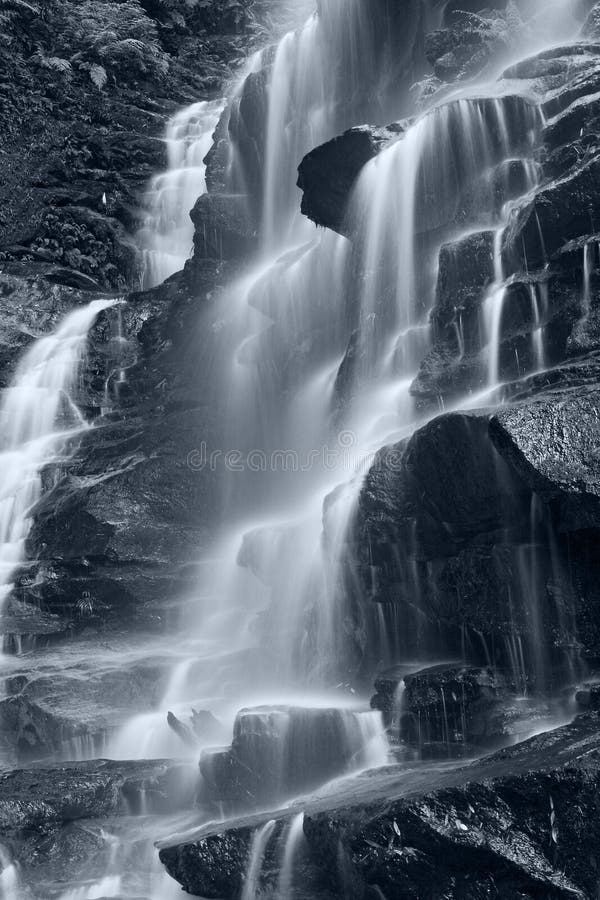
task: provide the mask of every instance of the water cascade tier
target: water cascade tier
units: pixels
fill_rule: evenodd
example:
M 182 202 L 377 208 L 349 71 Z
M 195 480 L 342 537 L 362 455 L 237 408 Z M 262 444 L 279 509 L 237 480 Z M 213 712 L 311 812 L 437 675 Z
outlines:
M 5 426 L 0 469 L 0 601 L 8 634 L 0 700 L 0 900 L 96 900 L 126 896 L 170 900 L 180 892 L 222 900 L 441 897 L 595 897 L 600 656 L 598 404 L 600 397 L 597 210 L 600 194 L 600 12 L 592 3 L 472 2 L 321 0 L 284 13 L 301 24 L 264 47 L 288 4 L 277 0 L 227 18 L 234 74 L 217 85 L 212 73 L 166 125 L 167 168 L 150 180 L 136 238 L 144 287 L 97 321 L 114 300 L 81 298 L 92 287 L 39 258 L 0 260 L 0 287 L 18 318 L 32 296 L 52 326 L 25 329 L 0 308 L 2 334 L 19 333 L 0 407 Z M 161 7 L 155 45 L 177 65 L 190 54 L 184 24 L 191 16 L 212 60 L 224 50 L 211 2 L 175 14 Z M 52 623 L 51 638 L 17 642 L 14 611 Z M 109 216 L 118 200 L 108 190 L 102 201 Z M 97 91 L 117 90 L 113 72 Z
M 3 424 L 3 436 L 0 457 L 2 473 L 0 479 L 0 613 L 13 587 L 13 577 L 26 558 L 26 541 L 31 525 L 31 511 L 42 495 L 42 469 L 57 461 L 77 432 L 89 426 L 73 398 L 90 328 L 101 311 L 113 305 L 114 300 L 96 300 L 66 316 L 54 333 L 35 341 L 20 363 L 9 387 L 3 392 L 0 408 L 0 418 Z
M 138 238 L 143 250 L 143 262 L 142 287 L 151 288 L 182 269 L 192 250 L 194 231 L 189 212 L 196 201 L 206 190 L 204 159 L 212 145 L 214 132 L 223 109 L 223 102 L 217 101 L 200 101 L 184 110 L 170 121 L 165 138 L 168 152 L 168 170 L 155 178 L 149 191 L 150 207 L 145 224 Z

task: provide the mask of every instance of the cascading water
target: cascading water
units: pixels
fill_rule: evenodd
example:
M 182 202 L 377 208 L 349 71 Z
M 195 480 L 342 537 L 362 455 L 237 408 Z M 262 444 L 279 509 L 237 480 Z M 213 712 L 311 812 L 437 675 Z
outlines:
M 291 820 L 289 825 L 288 834 L 286 840 L 278 887 L 278 896 L 279 900 L 284 900 L 292 895 L 293 886 L 294 866 L 304 838 L 303 826 L 304 822 L 304 814 L 300 813 Z
M 252 194 L 259 224 L 263 253 L 268 260 L 276 250 L 282 251 L 299 243 L 311 230 L 299 214 L 299 194 L 295 187 L 299 162 L 307 152 L 367 116 L 376 123 L 388 121 L 400 112 L 411 82 L 419 72 L 416 58 L 421 17 L 412 10 L 402 18 L 407 34 L 406 46 L 400 53 L 393 39 L 392 26 L 403 13 L 390 7 L 386 10 L 387 24 L 377 23 L 362 0 L 327 0 L 302 28 L 285 35 L 276 48 L 270 48 L 253 61 L 253 70 L 267 72 L 267 109 L 264 121 L 258 122 L 259 133 L 254 132 L 259 158 L 246 159 L 239 140 L 247 140 L 245 123 L 238 123 L 232 133 L 233 146 L 227 185 L 233 191 L 245 190 Z M 234 109 L 238 118 L 243 86 L 238 91 Z
M 250 851 L 249 863 L 241 897 L 241 900 L 256 900 L 259 879 L 264 857 L 271 837 L 275 827 L 275 821 L 270 819 L 261 829 L 257 830 L 253 838 Z
M 11 384 L 3 393 L 0 408 L 0 421 L 3 425 L 0 458 L 0 610 L 12 590 L 12 579 L 17 569 L 25 560 L 25 545 L 31 524 L 31 510 L 42 495 L 42 468 L 58 458 L 70 439 L 79 431 L 89 427 L 72 397 L 84 354 L 89 330 L 99 313 L 114 304 L 116 300 L 95 300 L 86 306 L 76 309 L 67 316 L 54 333 L 35 341 L 20 363 Z
M 0 846 L 0 900 L 21 900 L 21 887 L 18 869 L 9 852 L 1 843 Z
M 294 186 L 297 163 L 303 154 L 354 121 L 355 110 L 340 117 L 344 90 L 351 98 L 358 84 L 383 85 L 388 77 L 388 59 L 376 58 L 371 22 L 359 0 L 335 0 L 321 17 L 312 16 L 303 29 L 284 37 L 272 58 L 272 50 L 254 58 L 245 75 L 253 84 L 261 68 L 270 68 L 258 207 L 263 262 L 259 268 L 231 288 L 229 304 L 234 313 L 229 332 L 239 341 L 221 378 L 224 387 L 219 400 L 225 422 L 234 426 L 226 438 L 227 449 L 239 449 L 251 471 L 253 451 L 260 460 L 254 479 L 242 479 L 234 472 L 224 476 L 225 535 L 245 530 L 256 538 L 243 544 L 240 560 L 254 572 L 256 553 L 264 561 L 282 553 L 291 566 L 267 567 L 257 609 L 266 606 L 281 577 L 286 583 L 277 609 L 272 612 L 270 628 L 279 643 L 271 663 L 281 675 L 286 690 L 296 690 L 298 672 L 315 669 L 314 683 L 322 686 L 315 660 L 332 661 L 342 652 L 343 635 L 326 595 L 330 577 L 319 542 L 323 496 L 352 473 L 354 437 L 335 430 L 331 420 L 336 375 L 348 338 L 343 286 L 348 278 L 348 241 L 328 234 L 308 247 L 311 228 L 298 214 L 299 193 Z M 139 728 L 156 736 L 144 752 L 162 752 L 174 744 L 165 727 L 166 707 L 162 704 L 160 713 L 131 723 L 112 747 L 113 754 L 140 754 Z M 235 135 L 245 131 L 240 124 L 244 85 L 237 87 L 229 114 L 232 148 L 227 169 L 227 189 L 234 192 L 255 183 Z M 199 593 L 219 599 L 220 610 L 237 607 L 239 590 L 238 560 L 239 542 L 232 555 L 218 563 L 218 581 L 202 585 Z M 195 689 L 204 706 L 214 704 L 214 677 L 199 683 L 197 666 Z M 216 646 L 224 639 L 200 613 L 196 626 L 205 641 Z M 307 635 L 306 596 L 314 594 L 313 612 L 319 624 L 310 631 L 318 636 L 316 648 Z M 332 39 L 347 63 L 343 73 L 331 67 Z M 269 668 L 259 662 L 257 683 L 271 682 Z M 247 680 L 239 686 L 238 703 L 254 691 Z M 311 433 L 299 419 L 310 406 Z M 320 303 L 308 309 L 304 300 L 311 293 Z M 188 686 L 182 686 L 181 697 L 189 704 Z M 226 537 L 221 546 L 231 547 L 231 537 Z M 233 708 L 226 716 L 233 725 Z M 319 398 L 319 412 L 312 403 Z
M 114 741 L 109 754 L 119 757 L 189 754 L 165 722 L 168 710 L 186 718 L 192 708 L 214 713 L 221 720 L 218 738 L 198 736 L 198 752 L 225 738 L 242 703 L 253 704 L 247 717 L 259 716 L 277 745 L 274 767 L 285 768 L 286 728 L 273 725 L 273 717 L 305 719 L 302 734 L 311 734 L 311 713 L 336 701 L 329 687 L 345 674 L 348 648 L 356 638 L 348 624 L 343 566 L 346 540 L 365 469 L 384 443 L 408 436 L 424 414 L 415 408 L 409 389 L 430 343 L 429 315 L 434 294 L 440 245 L 476 230 L 494 230 L 494 278 L 488 294 L 488 389 L 498 386 L 504 286 L 502 243 L 508 210 L 508 163 L 515 162 L 524 169 L 523 194 L 534 186 L 537 171 L 532 159 L 541 119 L 536 104 L 513 93 L 451 100 L 419 116 L 400 133 L 397 141 L 363 169 L 347 215 L 357 236 L 353 248 L 347 239 L 327 233 L 318 240 L 299 216 L 294 171 L 303 154 L 339 131 L 340 82 L 330 71 L 324 19 L 313 17 L 300 32 L 285 37 L 271 61 L 262 176 L 255 200 L 259 208 L 260 262 L 231 287 L 226 305 L 231 327 L 231 354 L 219 364 L 219 410 L 230 425 L 227 450 L 239 448 L 249 479 L 235 469 L 222 475 L 224 514 L 213 572 L 200 587 L 197 611 L 178 647 L 183 658 L 158 711 L 134 718 Z M 180 115 L 171 175 L 154 184 L 155 231 L 148 264 L 148 285 L 181 267 L 191 240 L 186 210 L 202 187 L 202 161 L 217 111 L 203 106 Z M 344 771 L 348 748 L 352 747 L 350 770 L 385 764 L 388 755 L 381 718 L 358 704 L 344 719 L 347 733 L 335 765 L 322 774 L 324 779 Z M 270 822 L 255 834 L 243 896 L 253 898 L 275 823 Z M 350 21 L 356 29 L 357 2 L 337 0 L 325 12 L 327 27 L 343 36 Z M 382 83 L 367 50 L 352 53 L 348 82 Z M 289 890 L 301 828 L 300 816 L 290 831 L 280 886 L 281 897 Z M 251 182 L 240 147 L 234 144 L 227 178 L 236 189 Z M 536 367 L 543 367 L 543 296 L 531 294 L 538 329 L 535 339 Z M 395 647 L 382 620 L 376 626 L 382 646 Z M 205 782 L 212 778 L 211 749 L 204 758 Z M 260 628 L 253 633 L 247 624 L 261 612 Z M 274 798 L 286 797 L 286 786 L 278 783 Z M 260 57 L 250 66 L 252 77 L 261 69 Z M 355 124 L 356 109 L 347 114 L 347 124 Z M 310 678 L 315 697 L 305 688 Z
M 138 236 L 143 256 L 142 288 L 151 288 L 182 269 L 191 252 L 194 232 L 189 213 L 196 200 L 206 189 L 204 159 L 212 144 L 213 134 L 224 108 L 224 101 L 216 100 L 198 102 L 179 113 L 169 122 L 165 139 L 168 152 L 168 170 L 154 178 L 150 191 L 150 207 L 145 223 Z
M 323 16 L 312 17 L 303 29 L 284 38 L 275 52 L 253 60 L 249 81 L 270 62 L 263 167 L 258 198 L 262 261 L 259 269 L 231 288 L 233 359 L 225 366 L 221 404 L 225 421 L 233 424 L 226 443 L 248 461 L 254 452 L 261 463 L 251 479 L 234 470 L 224 476 L 224 535 L 247 532 L 241 546 L 226 538 L 234 553 L 219 563 L 219 582 L 202 585 L 202 594 L 218 599 L 221 610 L 239 605 L 224 583 L 239 586 L 239 562 L 260 577 L 255 609 L 270 607 L 262 626 L 273 650 L 253 674 L 262 699 L 275 669 L 285 693 L 309 678 L 320 689 L 344 669 L 350 636 L 347 632 L 342 563 L 347 534 L 367 463 L 384 442 L 411 434 L 418 419 L 409 390 L 430 341 L 429 316 L 435 285 L 439 244 L 473 228 L 502 228 L 510 162 L 516 160 L 530 179 L 536 169 L 530 159 L 541 120 L 536 104 L 513 94 L 450 101 L 424 114 L 362 172 L 348 214 L 358 238 L 353 252 L 347 239 L 328 234 L 310 246 L 305 243 L 309 226 L 299 219 L 294 172 L 303 154 L 344 127 L 337 112 L 349 84 L 385 82 L 389 62 L 373 59 L 368 40 L 343 55 L 349 62 L 345 81 L 330 69 L 329 33 L 345 44 L 365 14 L 360 3 L 336 1 Z M 132 722 L 113 747 L 113 753 L 140 754 L 139 728 L 155 736 L 143 752 L 159 754 L 174 746 L 172 735 L 165 744 L 167 706 L 163 702 L 160 712 Z M 235 92 L 229 184 L 238 189 L 258 181 L 244 170 L 244 152 L 236 143 L 244 85 Z M 195 666 L 192 685 L 181 684 L 181 712 L 193 702 L 215 707 L 214 689 Z M 199 612 L 196 628 L 216 648 L 222 638 Z M 346 99 L 346 122 L 353 125 L 357 112 Z M 326 541 L 322 542 L 323 499 L 330 494 L 325 513 Z M 237 701 L 253 694 L 247 677 Z M 266 697 L 277 703 L 283 699 L 267 689 Z M 352 277 L 355 270 L 364 273 L 357 283 Z M 233 725 L 233 707 L 226 716 Z M 481 173 L 475 185 L 472 172 Z

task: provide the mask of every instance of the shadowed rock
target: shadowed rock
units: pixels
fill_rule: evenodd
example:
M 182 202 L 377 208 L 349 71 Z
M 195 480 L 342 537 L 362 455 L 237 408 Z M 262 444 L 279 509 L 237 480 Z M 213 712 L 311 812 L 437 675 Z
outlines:
M 351 236 L 352 231 L 345 226 L 346 208 L 354 185 L 363 167 L 403 133 L 404 127 L 401 122 L 387 128 L 376 128 L 367 126 L 355 127 L 312 151 L 304 157 L 299 167 L 298 187 L 303 191 L 301 212 L 318 225 L 329 228 L 341 234 Z
M 573 724 L 525 742 L 470 765 L 445 770 L 427 765 L 410 771 L 390 769 L 379 774 L 358 778 L 329 796 L 310 798 L 295 808 L 294 814 L 303 810 L 307 858 L 303 864 L 314 880 L 334 898 L 403 898 L 444 897 L 450 900 L 479 900 L 493 889 L 498 897 L 531 900 L 543 896 L 557 900 L 592 897 L 597 883 L 595 860 L 596 830 L 600 825 L 597 796 L 600 781 L 600 734 L 597 714 L 577 719 Z M 207 897 L 234 900 L 242 888 L 254 833 L 273 819 L 259 881 L 260 890 L 272 890 L 277 884 L 278 864 L 291 814 L 287 809 L 230 822 L 227 827 L 211 825 L 185 837 L 159 844 L 161 861 L 188 892 Z

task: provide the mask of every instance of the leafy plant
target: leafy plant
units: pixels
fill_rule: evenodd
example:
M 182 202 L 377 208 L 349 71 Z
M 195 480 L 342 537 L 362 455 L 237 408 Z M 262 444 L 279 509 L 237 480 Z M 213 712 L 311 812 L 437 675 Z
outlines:
M 91 64 L 89 70 L 90 77 L 95 86 L 99 89 L 101 89 L 105 86 L 108 77 L 106 70 L 103 66 L 96 64 Z
M 47 58 L 39 47 L 34 56 L 35 61 L 44 68 L 56 71 L 64 74 L 70 76 L 72 72 L 72 68 L 71 64 L 68 60 L 61 57 L 52 56 Z
M 62 6 L 60 14 L 62 21 L 59 44 L 61 51 L 68 55 L 72 66 L 88 71 L 92 81 L 100 90 L 107 84 L 109 74 L 120 80 L 128 71 L 138 75 L 162 76 L 169 69 L 169 62 L 159 43 L 156 23 L 146 15 L 138 0 L 127 0 L 121 3 L 98 3 L 93 0 L 78 2 L 71 0 Z
M 39 14 L 39 9 L 35 6 L 25 0 L 0 0 L 0 41 L 6 44 L 12 43 L 12 38 L 11 29 L 15 24 L 23 15 L 30 16 L 34 16 Z

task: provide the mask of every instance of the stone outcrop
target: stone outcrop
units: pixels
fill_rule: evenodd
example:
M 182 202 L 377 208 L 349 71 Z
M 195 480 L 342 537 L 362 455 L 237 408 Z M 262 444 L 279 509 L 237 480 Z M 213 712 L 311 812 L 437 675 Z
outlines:
M 200 760 L 202 783 L 202 800 L 224 804 L 234 810 L 264 808 L 315 789 L 340 773 L 358 768 L 365 759 L 366 743 L 360 717 L 371 718 L 372 714 L 343 709 L 290 707 L 245 708 L 236 717 L 231 748 L 205 751 Z
M 327 66 L 328 90 L 336 100 L 327 126 L 332 136 L 366 120 L 382 126 L 391 119 L 391 112 L 408 99 L 410 87 L 427 66 L 423 52 L 424 33 L 429 14 L 429 3 L 424 0 L 410 0 L 400 9 L 384 0 L 373 0 L 368 12 L 358 0 L 349 0 L 344 28 L 338 29 L 337 8 L 318 3 L 322 45 L 336 61 L 335 66 Z M 275 48 L 269 48 L 262 53 L 259 64 L 247 77 L 239 93 L 232 100 L 217 131 L 217 141 L 208 156 L 207 183 L 211 194 L 241 192 L 246 194 L 250 216 L 257 225 L 264 195 L 264 175 L 268 126 L 268 88 L 275 57 Z M 232 183 L 227 171 L 232 147 L 236 155 L 238 181 Z M 356 163 L 365 150 L 357 147 Z M 293 88 L 288 102 L 294 104 Z
M 522 720 L 532 715 L 532 709 L 525 707 L 520 715 L 515 709 L 517 688 L 509 673 L 487 667 L 482 668 L 460 664 L 451 665 L 441 664 L 415 671 L 408 663 L 399 665 L 378 675 L 375 684 L 376 693 L 371 700 L 372 708 L 381 708 L 392 738 L 403 745 L 418 747 L 423 757 L 468 754 L 475 747 L 495 746 L 510 741 L 519 728 L 527 728 L 524 721 L 519 725 L 518 718 Z
M 106 848 L 113 834 L 125 833 L 136 815 L 144 814 L 148 823 L 156 817 L 172 816 L 175 811 L 188 816 L 194 800 L 197 774 L 194 766 L 172 760 L 116 761 L 99 759 L 89 762 L 36 766 L 0 774 L 0 832 L 2 847 L 0 870 L 3 886 L 9 885 L 15 898 L 47 897 L 54 887 L 62 893 L 81 883 L 88 892 L 94 880 L 106 887 Z M 143 841 L 135 844 L 136 855 L 144 852 Z
M 390 770 L 373 777 L 364 776 L 340 788 L 340 795 L 308 800 L 293 813 L 304 812 L 304 846 L 298 873 L 298 885 L 311 886 L 309 896 L 317 898 L 416 898 L 442 896 L 451 900 L 476 900 L 492 890 L 504 898 L 532 898 L 541 896 L 564 898 L 593 896 L 597 881 L 595 859 L 598 818 L 598 722 L 596 714 L 577 719 L 572 725 L 550 732 L 472 764 L 444 771 L 426 766 L 418 771 Z M 274 889 L 278 881 L 278 859 L 289 828 L 290 812 L 284 810 L 230 822 L 227 826 L 209 826 L 178 840 L 161 842 L 160 857 L 170 873 L 191 893 L 228 900 L 239 896 L 254 834 L 271 820 L 258 884 L 262 890 Z
M 398 650 L 410 652 L 415 640 L 423 649 L 460 648 L 468 631 L 472 654 L 494 651 L 498 662 L 515 665 L 504 641 L 517 634 L 531 646 L 532 658 L 579 646 L 592 658 L 598 653 L 596 628 L 591 627 L 598 598 L 591 585 L 592 572 L 584 574 L 598 537 L 599 520 L 595 494 L 596 464 L 597 404 L 593 387 L 549 391 L 489 414 L 449 414 L 418 430 L 408 444 L 382 451 L 366 479 L 362 492 L 353 541 L 365 592 L 387 612 L 391 624 L 399 614 L 405 623 Z M 442 622 L 444 637 L 435 637 Z
M 263 22 L 268 21 L 276 33 L 299 20 L 291 5 L 262 0 L 251 9 L 246 0 L 226 9 L 221 2 L 185 5 L 180 11 L 163 3 L 106 2 L 100 7 L 63 0 L 48 0 L 41 5 L 20 3 L 3 14 L 0 66 L 2 105 L 0 128 L 3 176 L 0 192 L 0 259 L 53 263 L 61 283 L 87 278 L 91 289 L 126 290 L 139 284 L 140 259 L 132 236 L 144 220 L 143 197 L 152 175 L 166 167 L 166 149 L 162 138 L 166 122 L 182 105 L 215 97 L 254 42 L 264 40 Z
M 401 122 L 386 128 L 355 127 L 329 142 L 317 148 L 305 156 L 299 167 L 298 187 L 303 191 L 301 212 L 318 225 L 329 228 L 346 236 L 352 237 L 352 226 L 345 221 L 348 202 L 360 172 L 369 161 L 402 135 L 403 127 Z
M 141 806 L 143 791 L 155 811 L 168 811 L 182 807 L 191 781 L 189 765 L 168 760 L 121 762 L 105 760 L 12 770 L 0 776 L 0 828 L 4 838 L 10 835 L 17 836 L 47 825 L 65 825 L 80 819 L 92 819 L 130 813 Z

